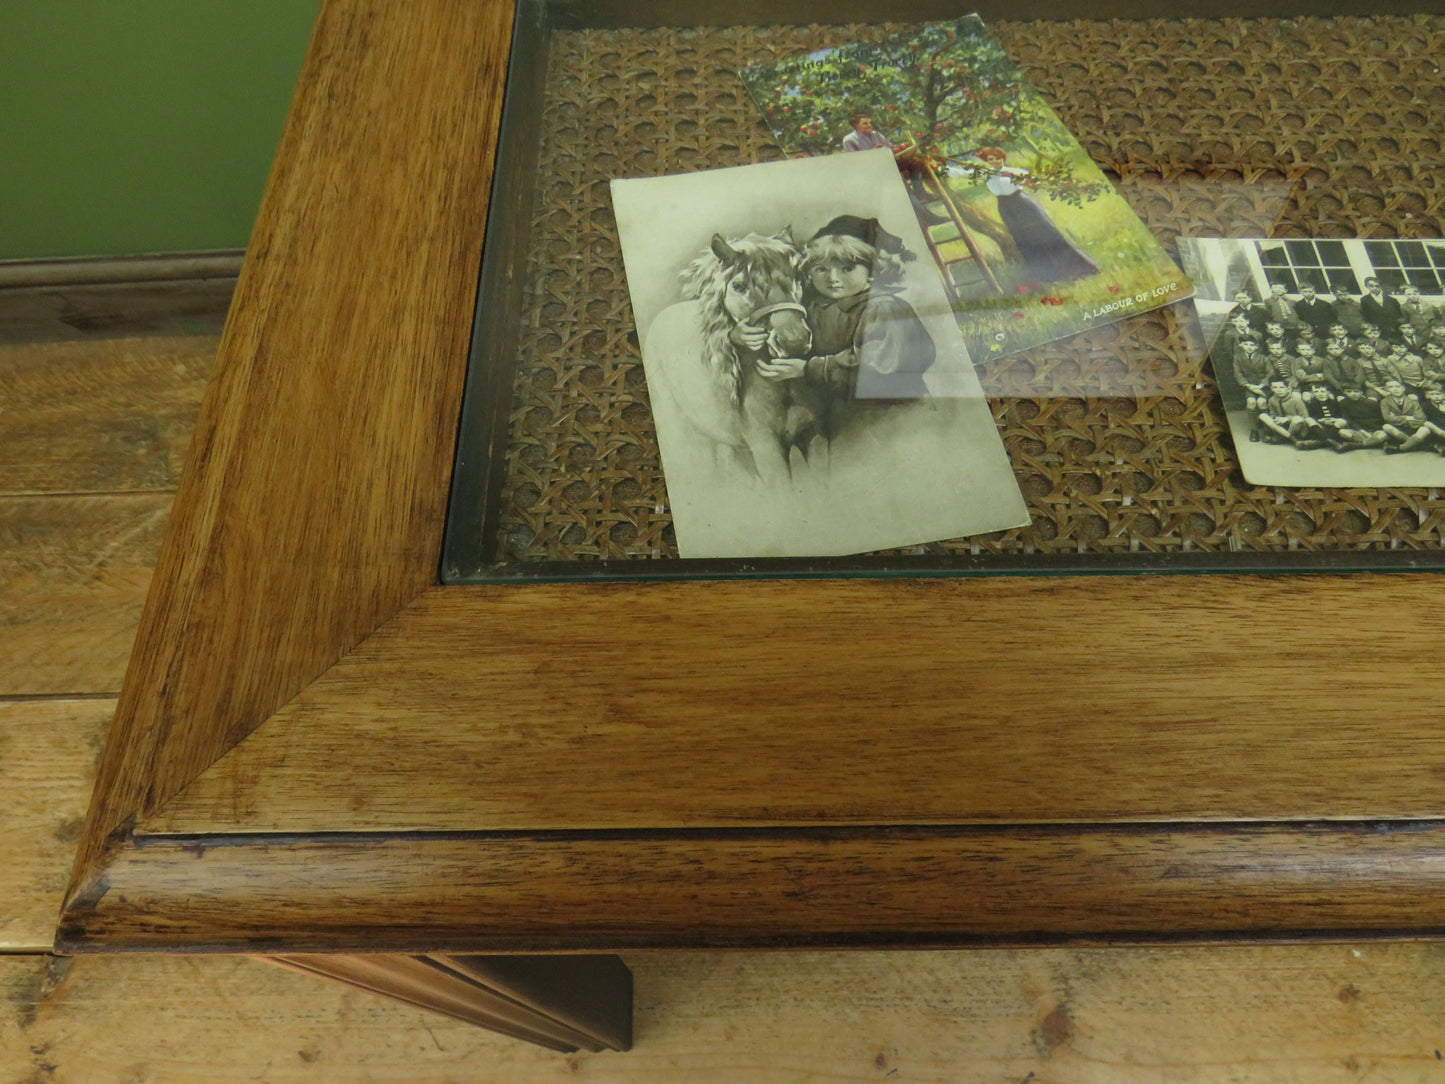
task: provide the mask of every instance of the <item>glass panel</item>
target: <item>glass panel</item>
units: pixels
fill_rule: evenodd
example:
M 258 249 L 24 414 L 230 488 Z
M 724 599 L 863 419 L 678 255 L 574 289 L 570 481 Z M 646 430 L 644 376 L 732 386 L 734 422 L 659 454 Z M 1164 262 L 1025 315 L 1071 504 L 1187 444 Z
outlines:
M 1370 261 L 1379 269 L 1398 264 L 1397 246 L 1390 242 L 1380 241 L 1370 241 L 1365 244 Z
M 1429 265 L 1425 247 L 1421 242 L 1401 242 L 1397 247 L 1398 257 L 1402 265 L 1406 267 L 1417 267 Z
M 1347 268 L 1343 269 L 1330 268 L 1327 273 L 1329 285 L 1332 292 L 1353 295 L 1361 294 L 1361 287 L 1353 271 Z
M 1277 267 L 1266 267 L 1266 278 L 1271 285 L 1278 283 L 1284 286 L 1287 291 L 1294 291 L 1297 287 L 1297 280 L 1293 270 L 1289 265 Z
M 1445 124 L 1445 18 L 1427 15 L 1188 19 L 989 19 L 990 30 L 1172 256 L 1180 237 L 1281 238 L 1196 280 L 1197 302 L 1173 305 L 1008 356 L 973 359 L 1032 518 L 1030 526 L 843 560 L 679 562 L 649 394 L 607 185 L 614 178 L 660 176 L 786 157 L 737 75 L 740 68 L 900 32 L 905 15 L 879 7 L 877 19 L 827 27 L 825 8 L 790 8 L 788 25 L 671 26 L 664 6 L 525 8 L 516 52 L 499 189 L 509 192 L 506 223 L 492 222 L 484 280 L 515 291 L 515 304 L 482 303 L 477 328 L 478 360 L 471 371 L 443 576 L 449 582 L 512 576 L 695 575 L 1254 567 L 1276 569 L 1439 564 L 1445 485 L 1382 483 L 1368 468 L 1385 450 L 1303 452 L 1362 464 L 1356 485 L 1258 485 L 1245 480 L 1231 426 L 1235 384 L 1207 357 L 1241 288 L 1259 305 L 1282 283 L 1293 306 L 1302 283 L 1316 286 L 1353 342 L 1364 339 L 1363 281 L 1372 275 L 1391 290 L 1412 282 L 1438 306 L 1445 252 L 1419 241 L 1442 235 L 1440 191 L 1431 168 Z M 975 284 L 979 260 L 945 265 L 960 291 Z M 938 247 L 958 240 L 943 223 L 929 232 Z M 1420 337 L 1444 336 L 1432 311 Z

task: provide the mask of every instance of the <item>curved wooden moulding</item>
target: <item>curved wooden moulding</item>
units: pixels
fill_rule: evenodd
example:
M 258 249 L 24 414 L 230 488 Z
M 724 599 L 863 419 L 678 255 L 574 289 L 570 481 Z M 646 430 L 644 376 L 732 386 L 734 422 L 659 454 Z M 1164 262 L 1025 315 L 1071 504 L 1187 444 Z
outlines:
M 1444 743 L 1431 665 L 1445 639 L 1438 578 L 1417 574 L 1289 577 L 1173 576 L 740 582 L 443 588 L 434 587 L 512 14 L 505 0 L 329 0 L 321 15 L 237 294 L 113 727 L 57 944 L 63 951 L 390 952 L 606 951 L 626 948 L 1438 935 L 1445 927 Z
M 166 842 L 130 849 L 110 867 L 108 890 L 90 907 L 73 907 L 57 941 L 63 951 L 402 952 L 616 951 L 661 948 L 822 946 L 911 947 L 1018 943 L 1439 936 L 1445 929 L 1445 905 L 1437 888 L 1445 871 L 1445 825 L 1411 827 L 1351 824 L 1154 828 L 883 829 L 744 832 L 634 833 L 291 840 L 283 837 L 235 843 Z

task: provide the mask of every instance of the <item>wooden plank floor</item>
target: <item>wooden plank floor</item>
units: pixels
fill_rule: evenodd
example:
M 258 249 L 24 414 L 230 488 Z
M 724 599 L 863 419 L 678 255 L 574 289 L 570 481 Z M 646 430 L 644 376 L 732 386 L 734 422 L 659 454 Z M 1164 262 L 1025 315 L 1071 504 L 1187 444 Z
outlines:
M 79 958 L 65 975 L 48 975 L 42 957 L 0 958 L 0 988 L 11 1010 L 0 1018 L 0 1080 L 97 1084 L 249 1081 L 494 1082 L 533 1084 L 566 1080 L 634 1084 L 771 1084 L 881 1082 L 1074 1084 L 1419 1082 L 1444 1080 L 1440 946 L 1328 947 L 918 953 L 667 955 L 634 957 L 638 1001 L 635 1049 L 626 1054 L 556 1055 L 371 996 L 242 958 Z
M 92 774 L 214 341 L 193 284 L 185 287 L 182 335 L 157 288 L 146 288 L 143 322 L 119 305 L 93 320 L 71 303 L 61 334 L 54 313 L 0 295 L 0 336 L 71 341 L 0 344 L 0 825 L 12 844 L 0 865 L 0 1082 L 351 1082 L 570 1081 L 726 1084 L 862 1081 L 1027 1084 L 1445 1082 L 1445 944 L 1391 944 L 881 953 L 661 954 L 630 958 L 637 980 L 637 1047 L 629 1054 L 557 1056 L 404 1006 L 247 959 L 219 957 L 54 958 L 45 952 Z

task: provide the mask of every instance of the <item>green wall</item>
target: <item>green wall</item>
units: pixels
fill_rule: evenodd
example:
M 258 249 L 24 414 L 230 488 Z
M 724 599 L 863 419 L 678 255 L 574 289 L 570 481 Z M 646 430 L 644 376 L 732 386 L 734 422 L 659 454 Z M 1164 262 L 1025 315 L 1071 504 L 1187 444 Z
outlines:
M 181 251 L 245 246 L 320 0 L 0 0 L 0 258 Z

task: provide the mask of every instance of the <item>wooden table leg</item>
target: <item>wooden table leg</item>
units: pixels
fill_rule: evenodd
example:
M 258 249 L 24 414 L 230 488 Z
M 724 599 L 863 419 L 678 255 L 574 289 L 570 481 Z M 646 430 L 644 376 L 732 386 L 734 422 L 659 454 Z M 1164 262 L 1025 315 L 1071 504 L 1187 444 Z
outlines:
M 561 1052 L 629 1049 L 631 1043 L 632 975 L 617 956 L 533 956 L 305 954 L 265 957 L 280 966 L 321 976 L 478 1025 L 490 1030 Z

